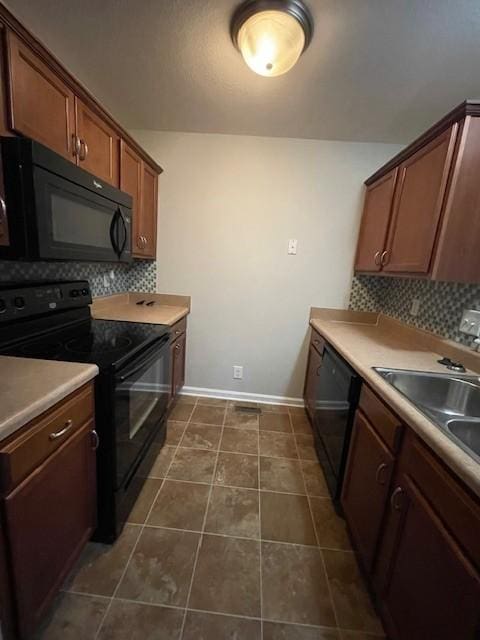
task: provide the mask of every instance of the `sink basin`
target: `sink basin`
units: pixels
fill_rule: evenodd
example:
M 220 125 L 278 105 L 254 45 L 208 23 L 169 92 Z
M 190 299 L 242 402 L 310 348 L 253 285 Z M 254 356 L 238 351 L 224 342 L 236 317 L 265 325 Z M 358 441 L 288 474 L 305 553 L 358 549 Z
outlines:
M 480 383 L 478 378 L 474 377 L 462 378 L 444 374 L 433 374 L 418 372 L 387 370 L 376 370 L 393 386 L 415 404 L 451 416 L 471 416 L 480 418 Z
M 469 449 L 475 453 L 480 459 L 480 421 L 476 420 L 467 420 L 455 419 L 447 422 L 447 429 Z
M 379 368 L 375 368 L 376 372 L 410 401 L 418 409 L 434 422 L 443 432 L 467 453 L 480 462 L 480 377 L 469 375 L 441 374 Z

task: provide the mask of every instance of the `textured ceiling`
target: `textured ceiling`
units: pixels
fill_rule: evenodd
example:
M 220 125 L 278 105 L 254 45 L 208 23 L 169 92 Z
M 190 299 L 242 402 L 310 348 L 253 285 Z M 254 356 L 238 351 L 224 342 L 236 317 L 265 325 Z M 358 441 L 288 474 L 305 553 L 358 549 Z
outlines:
M 226 133 L 362 141 L 407 142 L 466 97 L 476 97 L 480 92 L 480 2 L 476 0 L 308 0 L 315 20 L 314 40 L 293 70 L 278 78 L 258 77 L 247 68 L 229 40 L 229 18 L 237 3 L 233 0 L 20 0 L 7 0 L 6 4 L 128 128 Z

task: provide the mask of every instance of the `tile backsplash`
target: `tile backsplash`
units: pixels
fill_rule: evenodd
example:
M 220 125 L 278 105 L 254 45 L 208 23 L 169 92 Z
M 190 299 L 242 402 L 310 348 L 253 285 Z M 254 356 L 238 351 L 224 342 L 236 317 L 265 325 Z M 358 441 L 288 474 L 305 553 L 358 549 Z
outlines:
M 0 281 L 47 280 L 76 280 L 83 279 L 89 281 L 93 297 L 129 291 L 152 292 L 156 291 L 156 263 L 151 261 L 135 261 L 129 264 L 109 263 L 61 262 L 36 262 L 0 261 Z M 104 285 L 104 275 L 108 278 L 109 287 Z M 110 278 L 113 272 L 114 278 Z
M 428 330 L 445 337 L 467 345 L 471 344 L 472 338 L 461 333 L 458 329 L 464 309 L 480 309 L 480 285 L 448 282 L 433 282 L 421 279 L 369 276 L 354 276 L 352 283 L 349 308 L 357 310 L 381 312 L 418 328 Z M 420 300 L 419 314 L 414 316 L 410 313 L 412 301 L 416 298 Z

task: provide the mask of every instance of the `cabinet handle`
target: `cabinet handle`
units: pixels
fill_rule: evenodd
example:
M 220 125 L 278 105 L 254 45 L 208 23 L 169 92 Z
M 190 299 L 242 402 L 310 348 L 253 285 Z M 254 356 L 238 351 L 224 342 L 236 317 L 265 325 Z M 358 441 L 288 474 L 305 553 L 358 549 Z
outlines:
M 97 432 L 95 431 L 97 430 L 92 430 L 91 433 L 91 435 L 93 439 L 93 444 L 92 448 L 95 452 L 98 449 L 99 445 L 99 437 Z
M 378 467 L 375 474 L 375 479 L 378 484 L 382 486 L 386 484 L 386 478 L 381 474 L 388 469 L 388 464 L 384 463 L 381 463 Z
M 77 135 L 73 134 L 72 135 L 72 153 L 75 157 L 80 155 L 80 147 L 81 145 L 80 140 Z
M 88 146 L 85 140 L 81 139 L 80 142 L 80 153 L 79 157 L 81 161 L 85 160 L 88 154 Z
M 314 344 L 320 345 L 320 341 L 319 339 L 315 339 L 313 340 Z
M 180 346 L 182 345 L 178 344 L 174 347 L 178 350 L 182 347 Z
M 53 441 L 54 440 L 62 436 L 70 430 L 73 425 L 73 420 L 69 419 L 65 422 L 65 423 L 63 428 L 57 432 L 53 432 L 49 435 L 49 439 Z
M 321 372 L 322 365 L 321 365 L 317 367 L 316 374 L 318 376 L 320 376 L 320 372 Z
M 142 236 L 138 236 L 137 241 L 137 245 L 139 249 L 143 248 L 143 243 Z
M 383 266 L 387 265 L 389 261 L 389 252 L 390 251 L 386 250 L 382 252 L 381 257 L 380 264 Z
M 381 253 L 380 251 L 376 251 L 374 255 L 374 261 L 375 265 L 379 266 L 381 265 L 381 261 L 380 263 L 379 260 Z
M 401 511 L 402 506 L 401 502 L 396 499 L 403 495 L 404 491 L 401 487 L 397 487 L 393 492 L 390 499 L 390 503 L 393 510 L 397 511 Z
M 6 228 L 3 227 L 4 224 L 6 224 L 7 218 L 6 206 L 4 198 L 0 197 L 0 236 L 4 236 L 6 232 Z
M 143 236 L 144 246 L 145 247 L 147 246 L 148 242 L 147 238 L 145 237 L 147 236 Z

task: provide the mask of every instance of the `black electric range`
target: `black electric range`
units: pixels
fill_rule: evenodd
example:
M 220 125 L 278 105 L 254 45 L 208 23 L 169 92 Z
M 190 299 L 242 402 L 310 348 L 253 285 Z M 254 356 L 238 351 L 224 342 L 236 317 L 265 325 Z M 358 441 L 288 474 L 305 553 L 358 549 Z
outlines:
M 143 484 L 146 473 L 147 454 L 153 447 L 160 448 L 165 440 L 166 431 L 165 420 L 169 396 L 170 356 L 170 330 L 168 326 L 92 319 L 90 311 L 91 295 L 88 281 L 72 281 L 70 282 L 0 283 L 0 354 L 12 356 L 96 364 L 100 372 L 95 381 L 95 407 L 96 429 L 99 436 L 99 447 L 97 453 L 98 526 L 93 539 L 104 542 L 111 542 L 116 539 Z

